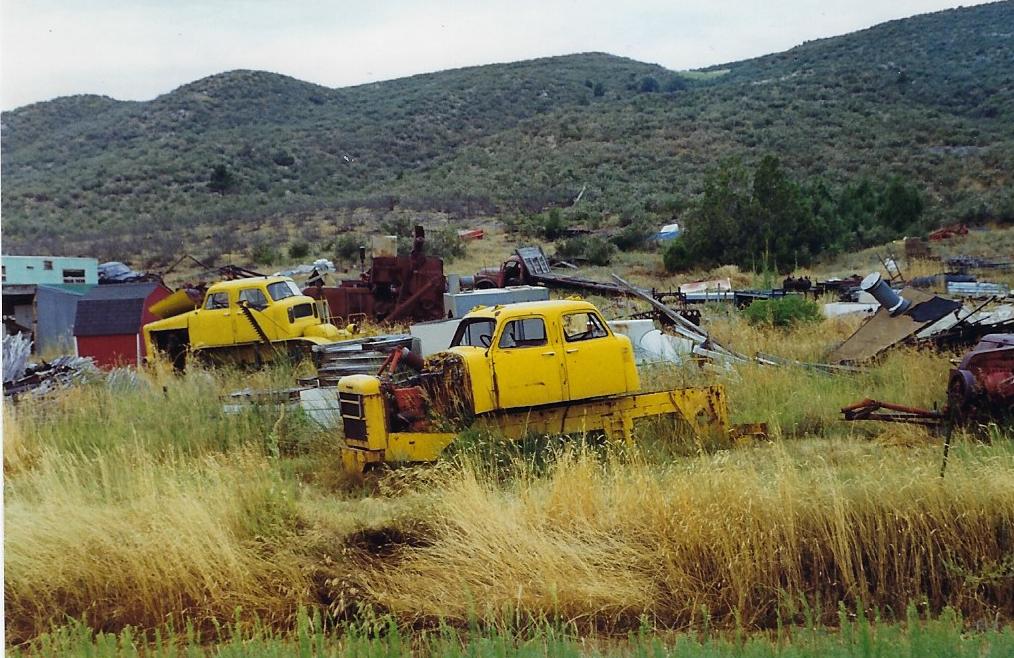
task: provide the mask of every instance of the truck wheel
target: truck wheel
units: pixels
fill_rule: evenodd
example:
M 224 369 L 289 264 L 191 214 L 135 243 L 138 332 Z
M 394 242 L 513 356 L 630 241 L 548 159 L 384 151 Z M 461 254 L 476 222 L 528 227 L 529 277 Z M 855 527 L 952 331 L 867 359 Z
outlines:
M 168 337 L 165 351 L 169 358 L 174 370 L 182 373 L 186 365 L 186 357 L 187 347 L 182 342 L 179 336 L 173 334 Z
M 286 359 L 289 365 L 293 367 L 297 366 L 305 359 L 309 356 L 307 348 L 303 345 L 298 343 L 288 343 L 286 350 Z

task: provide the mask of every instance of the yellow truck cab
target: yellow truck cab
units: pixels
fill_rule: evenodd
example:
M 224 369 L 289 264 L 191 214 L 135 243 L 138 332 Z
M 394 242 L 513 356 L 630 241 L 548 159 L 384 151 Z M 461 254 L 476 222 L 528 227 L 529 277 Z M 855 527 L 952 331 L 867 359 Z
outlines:
M 292 279 L 280 276 L 265 276 L 218 282 L 209 287 L 199 307 L 185 312 L 172 304 L 174 297 L 166 299 L 165 310 L 153 307 L 152 312 L 164 318 L 144 326 L 143 330 L 148 353 L 162 352 L 178 365 L 188 349 L 195 353 L 253 362 L 271 358 L 278 351 L 291 355 L 307 351 L 314 344 L 331 343 L 343 337 L 343 332 L 323 319 L 327 317 L 317 301 L 303 294 Z
M 596 308 L 588 302 L 577 300 L 555 300 L 482 308 L 467 314 L 457 328 L 449 351 L 464 358 L 470 379 L 475 413 L 479 414 L 496 409 L 528 407 L 639 391 L 640 384 L 631 343 L 628 337 L 613 333 Z
M 726 431 L 728 413 L 724 391 L 720 386 L 642 393 L 630 338 L 613 333 L 593 304 L 577 299 L 513 304 L 475 309 L 461 320 L 448 350 L 431 355 L 418 367 L 418 373 L 406 377 L 353 375 L 340 378 L 337 387 L 344 434 L 343 463 L 349 472 L 360 472 L 371 463 L 433 461 L 463 428 L 478 422 L 516 440 L 529 433 L 565 434 L 602 431 L 612 439 L 632 441 L 635 419 L 672 414 L 681 418 L 690 431 L 701 434 Z

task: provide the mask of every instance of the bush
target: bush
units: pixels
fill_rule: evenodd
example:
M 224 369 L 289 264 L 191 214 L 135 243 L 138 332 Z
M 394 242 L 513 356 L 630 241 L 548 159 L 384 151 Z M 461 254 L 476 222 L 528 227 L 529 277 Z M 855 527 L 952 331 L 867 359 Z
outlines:
M 426 253 L 433 256 L 441 258 L 446 261 L 450 261 L 463 257 L 466 251 L 466 243 L 459 238 L 456 231 L 449 227 L 443 228 L 427 232 L 426 237 Z
M 304 241 L 298 241 L 291 244 L 288 251 L 291 259 L 298 260 L 305 258 L 309 253 L 310 247 L 308 243 Z
M 629 251 L 644 248 L 652 232 L 648 227 L 641 223 L 634 223 L 623 228 L 617 233 L 610 237 L 610 241 L 619 249 L 625 251 Z
M 217 193 L 223 194 L 236 187 L 237 182 L 235 177 L 225 164 L 219 164 L 214 166 L 208 180 L 208 189 Z
M 346 233 L 339 236 L 335 242 L 335 251 L 336 259 L 342 262 L 356 260 L 358 257 L 359 248 L 366 244 L 366 240 L 363 236 L 353 233 Z
M 744 311 L 750 324 L 755 326 L 764 325 L 779 327 L 792 327 L 797 325 L 818 322 L 823 318 L 819 307 L 816 302 L 806 299 L 799 295 L 788 295 L 781 298 L 755 301 L 749 306 Z
M 555 256 L 568 260 L 581 260 L 593 265 L 608 265 L 617 251 L 616 246 L 610 242 L 594 236 L 582 236 L 565 240 L 557 244 Z
M 645 76 L 641 81 L 639 89 L 640 93 L 651 93 L 658 92 L 660 88 L 659 82 L 653 76 Z
M 271 265 L 279 260 L 279 254 L 275 247 L 269 243 L 265 242 L 253 246 L 251 252 L 251 258 L 255 263 L 265 265 Z
M 535 215 L 532 219 L 532 223 L 534 227 L 534 232 L 547 240 L 555 240 L 562 236 L 566 227 L 562 214 L 559 208 L 554 208 L 545 213 Z
M 670 273 L 685 271 L 691 268 L 692 264 L 692 258 L 686 243 L 682 238 L 677 238 L 667 243 L 663 250 L 663 264 L 666 271 Z
M 273 161 L 276 165 L 283 166 L 287 167 L 295 164 L 295 158 L 286 152 L 282 151 L 278 151 L 273 157 Z

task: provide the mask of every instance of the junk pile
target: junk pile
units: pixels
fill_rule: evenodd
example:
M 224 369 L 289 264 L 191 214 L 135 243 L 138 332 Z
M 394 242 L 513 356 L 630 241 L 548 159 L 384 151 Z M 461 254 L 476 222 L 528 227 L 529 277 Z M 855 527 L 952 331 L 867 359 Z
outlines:
M 929 294 L 910 286 L 898 291 L 893 290 L 879 273 L 874 272 L 863 279 L 860 288 L 874 297 L 880 306 L 875 314 L 829 356 L 829 362 L 837 364 L 856 364 L 871 360 L 890 348 L 904 344 L 943 347 L 970 345 L 987 334 L 998 333 L 1014 327 L 1014 308 L 1010 305 L 990 305 L 995 299 L 990 299 L 976 307 L 966 306 L 959 301 Z
M 121 262 L 115 261 L 110 261 L 98 265 L 98 278 L 99 284 L 112 284 L 144 282 L 154 280 L 158 280 L 158 277 L 144 272 L 138 272 Z
M 419 340 L 408 334 L 396 334 L 340 341 L 314 347 L 315 360 L 318 364 L 316 376 L 300 378 L 297 382 L 302 386 L 327 387 L 335 387 L 339 379 L 347 375 L 360 374 L 376 375 L 393 351 L 407 351 L 419 354 Z
M 967 225 L 963 224 L 955 224 L 942 227 L 934 231 L 929 234 L 929 240 L 934 241 L 938 241 L 945 240 L 967 235 L 969 231 Z
M 268 390 L 243 389 L 233 392 L 224 398 L 223 411 L 228 414 L 239 414 L 255 406 L 262 410 L 270 408 L 281 414 L 300 409 L 313 421 L 325 429 L 341 428 L 341 415 L 335 388 L 317 388 L 310 386 L 299 386 L 284 389 Z
M 311 284 L 325 273 L 333 273 L 337 271 L 333 262 L 327 259 L 321 258 L 316 260 L 311 264 L 303 264 L 287 270 L 275 272 L 273 276 L 284 276 L 289 277 L 306 276 Z
M 478 290 L 519 286 L 541 286 L 552 289 L 575 291 L 584 294 L 593 294 L 613 296 L 632 296 L 631 287 L 564 274 L 554 271 L 553 264 L 538 245 L 520 247 L 498 268 L 484 268 L 471 277 L 471 283 Z M 785 289 L 759 290 L 733 290 L 730 278 L 723 278 L 682 284 L 677 291 L 638 290 L 649 293 L 658 301 L 663 301 L 667 298 L 677 297 L 684 308 L 688 304 L 701 304 L 709 302 L 733 302 L 740 308 L 756 300 L 785 296 Z M 557 262 L 558 265 L 574 267 L 566 262 Z
M 696 323 L 687 318 L 680 312 L 671 308 L 651 294 L 635 287 L 614 272 L 611 277 L 630 295 L 641 299 L 651 305 L 653 311 L 664 319 L 660 323 L 676 335 L 670 335 L 653 328 L 634 326 L 631 321 L 614 321 L 609 324 L 615 332 L 624 334 L 631 338 L 639 365 L 658 363 L 681 363 L 688 359 L 697 359 L 711 365 L 726 369 L 737 363 L 755 362 L 767 366 L 790 366 L 825 372 L 852 372 L 858 370 L 848 365 L 806 363 L 764 354 L 760 354 L 750 357 L 720 344 Z
M 524 246 L 516 249 L 514 254 L 504 261 L 499 268 L 484 268 L 475 274 L 473 284 L 476 289 L 500 288 L 525 285 L 541 285 L 548 288 L 580 291 L 586 293 L 613 295 L 625 295 L 624 290 L 616 284 L 564 275 L 554 272 L 545 254 L 540 246 Z
M 27 393 L 34 395 L 42 395 L 86 380 L 100 374 L 92 359 L 72 356 L 62 356 L 50 362 L 43 361 L 37 364 L 29 361 L 31 351 L 32 341 L 21 334 L 14 334 L 3 337 L 3 392 L 5 397 L 13 397 Z
M 1002 270 L 1000 271 L 1014 269 L 1014 261 L 1008 260 L 995 260 L 979 257 L 963 255 L 959 255 L 946 259 L 947 266 L 953 270 L 964 273 L 974 269 Z

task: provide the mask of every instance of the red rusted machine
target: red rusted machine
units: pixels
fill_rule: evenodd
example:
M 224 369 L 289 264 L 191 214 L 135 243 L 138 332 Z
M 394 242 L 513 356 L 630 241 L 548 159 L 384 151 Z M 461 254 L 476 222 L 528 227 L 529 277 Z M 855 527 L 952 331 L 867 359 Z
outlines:
M 1010 418 L 1014 410 L 1014 334 L 990 334 L 983 337 L 973 349 L 966 353 L 950 374 L 947 392 L 947 406 L 944 411 L 920 409 L 868 399 L 850 405 L 841 409 L 845 420 L 871 420 L 914 423 L 928 425 L 942 425 L 949 417 L 957 425 Z
M 1014 406 L 1014 334 L 990 334 L 983 337 L 975 347 L 964 355 L 956 368 L 951 372 L 948 388 L 948 403 L 960 417 L 971 417 L 1009 414 Z
M 371 268 L 356 279 L 342 281 L 339 286 L 310 285 L 302 291 L 310 297 L 327 299 L 332 323 L 346 324 L 361 316 L 379 322 L 436 320 L 443 317 L 443 296 L 446 286 L 442 259 L 425 255 L 425 233 L 422 226 L 416 226 L 412 252 L 406 256 L 377 256 L 372 259 Z
M 964 224 L 959 223 L 939 228 L 929 234 L 929 240 L 936 241 L 944 240 L 966 235 L 968 234 L 968 227 Z

